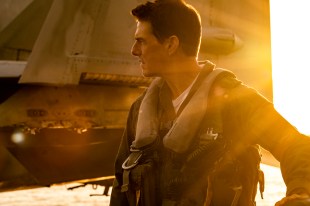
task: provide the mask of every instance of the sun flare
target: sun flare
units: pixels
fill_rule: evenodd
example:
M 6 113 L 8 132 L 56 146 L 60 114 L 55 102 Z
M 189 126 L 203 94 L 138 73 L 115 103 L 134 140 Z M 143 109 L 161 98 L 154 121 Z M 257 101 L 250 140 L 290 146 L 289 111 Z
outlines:
M 308 0 L 297 0 L 293 2 L 288 0 L 270 0 L 271 35 L 273 81 L 274 102 L 276 109 L 301 132 L 308 135 L 310 134 L 310 80 L 309 82 L 310 66 L 309 58 L 310 52 L 310 31 L 309 27 L 310 11 L 309 13 L 310 4 Z

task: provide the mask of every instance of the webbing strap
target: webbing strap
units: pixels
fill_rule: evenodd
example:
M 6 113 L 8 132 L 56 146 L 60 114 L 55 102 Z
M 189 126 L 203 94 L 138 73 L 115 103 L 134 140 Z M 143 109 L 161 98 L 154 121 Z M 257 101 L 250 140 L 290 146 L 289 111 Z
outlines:
M 125 192 L 128 191 L 129 187 L 129 180 L 130 170 L 124 170 L 123 173 L 123 183 L 121 187 L 121 192 Z
M 130 179 L 129 181 L 130 176 L 130 172 L 139 162 L 139 160 L 142 156 L 142 151 L 138 150 L 136 150 L 132 152 L 124 162 L 122 166 L 123 170 L 123 183 L 121 188 L 121 192 L 125 192 L 128 191 L 129 187 Z

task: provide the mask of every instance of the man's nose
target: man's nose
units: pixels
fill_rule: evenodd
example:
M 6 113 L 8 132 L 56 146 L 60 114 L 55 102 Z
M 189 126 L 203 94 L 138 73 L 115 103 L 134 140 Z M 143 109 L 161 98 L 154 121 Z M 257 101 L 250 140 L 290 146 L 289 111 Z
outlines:
M 134 43 L 131 49 L 131 52 L 133 56 L 140 56 L 141 52 L 140 48 L 138 47 L 137 43 Z

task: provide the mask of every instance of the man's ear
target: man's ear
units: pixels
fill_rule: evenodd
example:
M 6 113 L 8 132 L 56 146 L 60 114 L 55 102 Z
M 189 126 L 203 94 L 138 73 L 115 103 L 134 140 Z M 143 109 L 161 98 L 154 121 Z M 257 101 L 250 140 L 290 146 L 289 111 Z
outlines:
M 173 35 L 174 36 L 170 36 L 167 40 L 167 44 L 168 54 L 171 55 L 175 53 L 178 49 L 180 45 L 179 38 L 177 36 Z

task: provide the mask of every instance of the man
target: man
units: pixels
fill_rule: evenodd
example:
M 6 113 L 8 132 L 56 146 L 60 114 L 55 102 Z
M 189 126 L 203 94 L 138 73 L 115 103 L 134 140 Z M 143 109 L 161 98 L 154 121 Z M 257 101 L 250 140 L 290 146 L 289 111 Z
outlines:
M 259 169 L 259 161 L 251 161 L 259 158 L 257 144 L 270 151 L 281 163 L 282 172 L 287 188 L 287 196 L 275 205 L 279 206 L 284 205 L 292 199 L 308 198 L 310 190 L 310 142 L 309 138 L 301 134 L 274 110 L 274 106 L 254 90 L 243 84 L 230 72 L 223 72 L 216 77 L 213 71 L 215 66 L 207 61 L 200 65 L 197 59 L 201 36 L 201 25 L 199 13 L 191 6 L 180 0 L 150 2 L 140 5 L 131 11 L 137 21 L 137 25 L 132 53 L 139 58 L 141 68 L 144 76 L 156 78 L 144 94 L 132 105 L 129 115 L 126 129 L 119 150 L 115 165 L 115 179 L 110 202 L 110 206 L 125 205 L 212 205 L 216 206 L 237 205 L 255 205 L 256 184 L 262 178 Z

